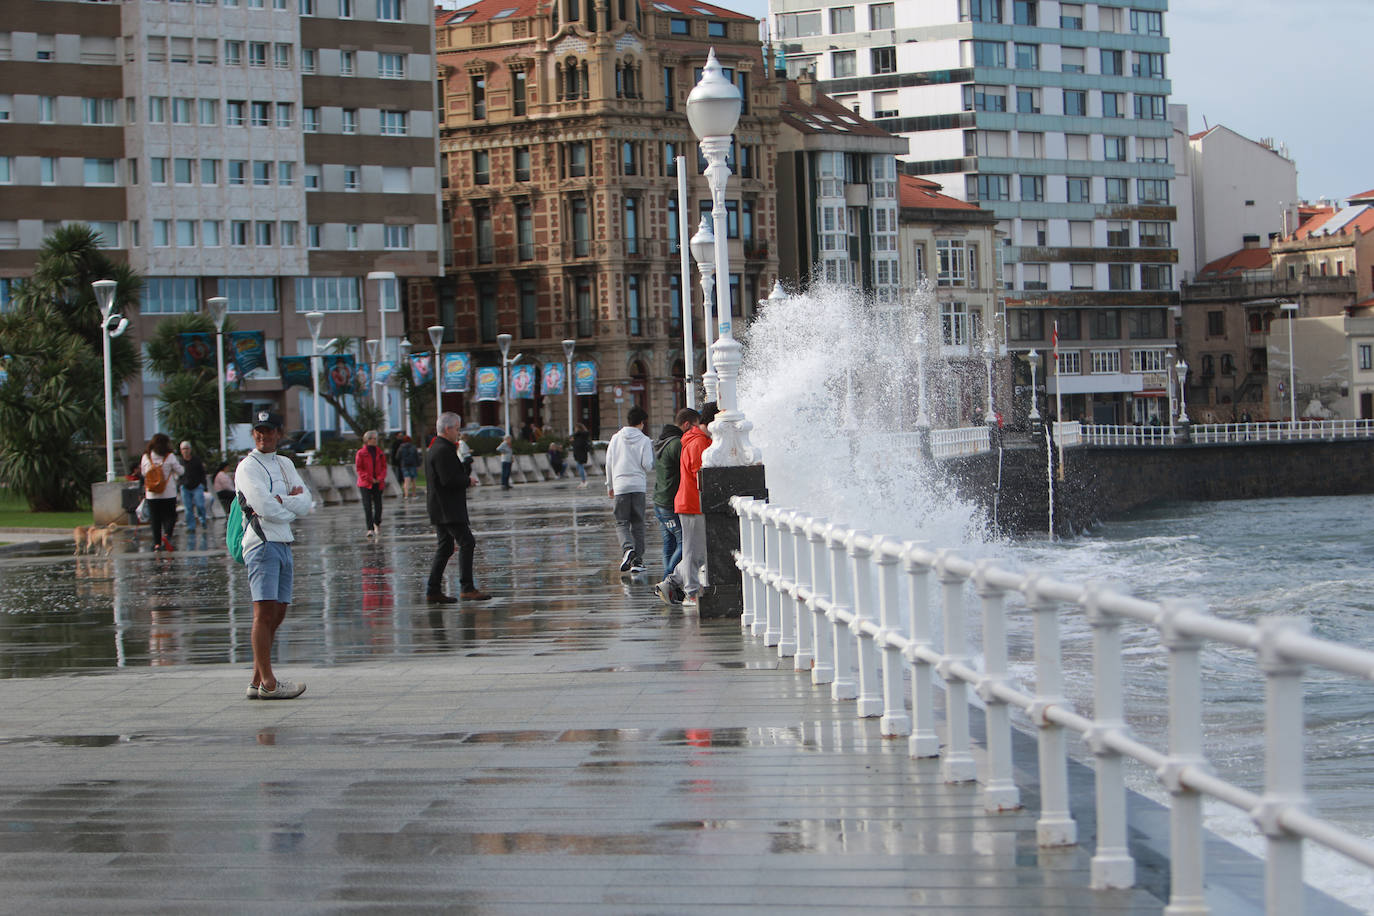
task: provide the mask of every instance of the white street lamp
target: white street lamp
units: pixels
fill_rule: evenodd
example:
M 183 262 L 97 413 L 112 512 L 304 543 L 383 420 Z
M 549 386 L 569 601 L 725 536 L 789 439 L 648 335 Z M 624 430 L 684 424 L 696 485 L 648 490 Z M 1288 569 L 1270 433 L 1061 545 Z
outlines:
M 365 341 L 368 354 L 369 369 L 368 376 L 368 394 L 376 398 L 373 394 L 376 384 L 376 368 L 378 357 L 379 339 L 371 338 Z M 385 434 L 387 425 L 385 415 L 385 405 L 384 412 L 383 432 Z M 383 389 L 382 394 L 385 403 L 386 393 Z
M 561 342 L 565 356 L 565 385 L 567 389 L 568 413 L 568 436 L 572 436 L 574 432 L 574 413 L 572 360 L 577 342 L 572 339 L 566 339 Z
M 502 361 L 502 392 L 504 427 L 505 434 L 512 435 L 510 418 L 509 366 L 520 359 L 523 354 L 518 353 L 512 358 L 508 357 L 508 353 L 513 337 L 507 333 L 497 335 L 498 345 L 500 349 Z
M 212 297 L 207 300 L 207 306 L 216 327 L 217 347 L 217 378 L 220 442 L 220 461 L 227 461 L 227 439 L 225 393 L 225 371 L 223 347 L 223 331 L 227 314 L 228 302 L 227 297 Z
M 433 372 L 435 380 L 436 404 L 436 432 L 438 419 L 442 413 L 442 398 L 441 385 L 442 371 L 441 346 L 445 328 L 441 325 L 433 325 L 426 329 L 432 345 L 433 359 Z
M 987 377 L 987 408 L 984 420 L 987 425 L 996 425 L 996 415 L 994 409 L 993 382 L 993 363 L 996 353 L 992 328 L 988 326 L 985 330 L 983 352 Z
M 396 276 L 394 272 L 386 271 L 372 271 L 367 274 L 367 280 L 378 282 L 379 340 L 381 358 L 385 360 L 387 351 L 386 344 L 387 337 L 385 316 L 388 304 L 396 294 Z M 389 394 L 384 387 L 381 392 L 383 400 L 383 431 L 389 430 L 391 425 L 390 414 L 390 399 Z M 374 365 L 375 370 L 376 357 L 372 356 L 370 360 Z
M 1031 372 L 1031 408 L 1027 419 L 1034 421 L 1039 421 L 1041 416 L 1038 410 L 1038 398 L 1036 384 L 1037 372 L 1041 359 L 1037 350 L 1033 349 L 1026 356 Z
M 1290 434 L 1296 431 L 1296 403 L 1295 370 L 1296 357 L 1294 352 L 1293 329 L 1293 324 L 1299 309 L 1298 303 L 1292 302 L 1280 303 L 1280 309 L 1287 314 L 1289 353 L 1289 388 L 1290 410 Z
M 703 215 L 697 232 L 691 239 L 689 245 L 692 256 L 698 266 L 703 297 L 704 342 L 706 353 L 706 367 L 702 379 L 706 402 L 715 402 L 718 394 L 718 376 L 715 370 L 711 347 L 715 339 L 713 298 L 715 266 L 715 240 L 707 217 Z M 688 359 L 694 362 L 694 353 L 688 353 Z
M 1181 360 L 1174 367 L 1178 381 L 1179 403 L 1179 423 L 1186 424 L 1190 422 L 1186 412 L 1186 380 L 1189 367 L 1185 361 Z
M 403 370 L 405 374 L 402 378 L 408 378 L 410 370 L 409 357 L 412 346 L 408 339 L 403 336 L 398 345 L 398 351 L 400 355 L 400 364 L 397 368 L 398 372 Z M 403 427 L 405 435 L 411 436 L 411 424 L 410 407 L 405 388 L 401 386 L 401 403 L 403 418 Z
M 1170 439 L 1174 439 L 1176 418 L 1175 376 L 1176 358 L 1173 354 L 1166 354 L 1165 374 L 1168 394 L 1170 429 Z
M 700 80 L 689 95 L 686 107 L 689 120 L 707 164 L 706 175 L 711 192 L 716 276 L 717 338 L 711 349 L 718 380 L 717 404 L 720 409 L 711 431 L 714 440 L 702 458 L 703 466 L 717 467 L 755 464 L 759 462 L 758 452 L 748 443 L 748 432 L 752 427 L 738 409 L 736 383 L 742 359 L 742 348 L 733 333 L 729 283 L 730 279 L 725 197 L 730 171 L 726 163 L 733 133 L 742 111 L 742 97 L 738 88 L 726 78 L 712 48 Z
M 127 319 L 117 314 L 112 315 L 113 303 L 117 285 L 115 280 L 99 280 L 92 283 L 101 313 L 101 327 L 104 373 L 105 419 L 105 433 L 107 457 L 106 482 L 115 481 L 113 435 L 112 369 L 111 364 L 111 339 L 124 331 L 127 326 Z M 116 328 L 112 331 L 111 327 L 112 319 L 117 319 Z
M 312 384 L 312 406 L 315 450 L 317 455 L 321 447 L 321 429 L 319 401 L 319 373 L 317 365 L 319 343 L 319 339 L 325 315 L 322 311 L 307 312 L 305 316 L 312 340 L 311 366 Z

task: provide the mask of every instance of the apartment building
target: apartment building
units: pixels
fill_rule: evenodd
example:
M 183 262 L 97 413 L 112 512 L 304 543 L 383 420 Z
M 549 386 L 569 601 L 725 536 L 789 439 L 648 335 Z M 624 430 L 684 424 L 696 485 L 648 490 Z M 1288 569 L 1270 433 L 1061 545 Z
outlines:
M 694 267 L 683 291 L 677 157 L 685 156 L 689 178 L 688 239 L 712 206 L 695 140 L 686 117 L 686 101 L 712 48 L 744 100 L 729 162 L 732 172 L 726 201 L 730 256 L 729 289 L 732 311 L 741 329 L 778 274 L 776 180 L 780 87 L 764 65 L 756 19 L 710 5 L 682 0 L 528 3 L 485 0 L 455 11 L 436 10 L 447 267 L 444 278 L 417 297 L 419 319 L 444 326 L 447 346 L 470 352 L 473 367 L 499 367 L 498 334 L 512 334 L 510 357 L 538 365 L 564 362 L 562 340 L 575 340 L 575 360 L 595 370 L 595 394 L 577 393 L 571 410 L 596 435 L 608 436 L 636 404 L 648 410 L 654 425 L 668 420 L 686 399 L 683 379 L 688 359 L 700 379 L 705 361 L 699 287 Z M 529 422 L 562 430 L 568 423 L 567 396 L 545 397 L 538 388 L 512 405 L 512 425 Z M 470 393 L 444 393 L 445 406 L 485 423 L 502 423 L 502 404 Z M 694 350 L 685 353 L 683 320 L 695 321 Z
M 384 355 L 395 358 L 401 334 L 402 285 L 364 279 L 371 271 L 395 273 L 399 278 L 436 276 L 440 270 L 439 210 L 431 7 L 417 0 L 141 0 L 120 3 L 9 0 L 0 30 L 0 306 L 11 282 L 29 273 L 45 236 L 64 223 L 87 222 L 100 231 L 107 247 L 142 274 L 147 284 L 130 332 L 145 341 L 163 317 L 200 310 L 210 296 L 227 296 L 234 326 L 264 332 L 269 365 L 242 382 L 246 401 L 285 410 L 288 426 L 314 428 L 309 392 L 282 389 L 276 357 L 312 349 L 303 313 L 325 311 L 324 338 L 347 338 L 361 361 L 363 339 L 385 337 Z M 156 430 L 158 379 L 147 374 L 128 386 L 116 434 L 137 446 Z M 399 404 L 392 394 L 391 425 L 400 426 Z M 394 313 L 382 335 L 382 308 Z M 322 412 L 320 423 L 331 428 L 338 419 Z
M 1193 190 L 1194 264 L 1181 259 L 1181 269 L 1195 273 L 1209 263 L 1247 246 L 1267 246 L 1274 234 L 1286 234 L 1297 227 L 1297 168 L 1287 149 L 1269 139 L 1251 140 L 1222 125 L 1215 125 L 1189 136 L 1187 153 Z
M 812 0 L 772 0 L 769 21 L 790 76 L 814 69 L 823 91 L 911 143 L 901 170 L 931 180 L 994 213 L 1004 234 L 1003 273 L 1007 302 L 1007 344 L 1013 351 L 1044 350 L 1056 321 L 1062 350 L 1067 342 L 1082 360 L 1078 375 L 1063 374 L 1064 391 L 1078 416 L 1102 422 L 1146 422 L 1163 414 L 1166 392 L 1148 384 L 1162 368 L 1174 337 L 1170 309 L 1177 304 L 1174 183 L 1180 135 L 1168 105 L 1166 0 L 1067 3 L 1056 0 L 927 0 L 921 3 L 850 3 L 820 6 Z

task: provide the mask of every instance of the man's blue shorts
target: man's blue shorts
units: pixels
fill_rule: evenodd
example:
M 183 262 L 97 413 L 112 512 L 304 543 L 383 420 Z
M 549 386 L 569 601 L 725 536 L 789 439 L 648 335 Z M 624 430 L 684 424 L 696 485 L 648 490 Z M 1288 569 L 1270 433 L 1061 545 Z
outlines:
M 248 571 L 252 601 L 275 601 L 285 604 L 291 603 L 293 583 L 293 563 L 289 543 L 265 542 L 250 548 L 244 552 L 244 560 Z

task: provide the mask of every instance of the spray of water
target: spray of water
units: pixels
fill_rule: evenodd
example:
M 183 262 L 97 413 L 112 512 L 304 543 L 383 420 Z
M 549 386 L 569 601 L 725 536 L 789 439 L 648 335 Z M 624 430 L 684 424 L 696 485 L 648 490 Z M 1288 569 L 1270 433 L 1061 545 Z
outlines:
M 924 367 L 926 409 L 933 425 L 941 426 L 959 396 L 952 366 L 940 357 L 938 307 L 928 285 L 898 303 L 878 304 L 850 289 L 827 284 L 767 305 L 751 325 L 738 387 L 741 408 L 753 424 L 752 443 L 762 451 L 771 501 L 876 533 L 952 547 L 985 546 L 989 521 L 978 507 L 958 499 L 939 465 L 922 456 L 917 444 L 920 407 L 918 365 Z

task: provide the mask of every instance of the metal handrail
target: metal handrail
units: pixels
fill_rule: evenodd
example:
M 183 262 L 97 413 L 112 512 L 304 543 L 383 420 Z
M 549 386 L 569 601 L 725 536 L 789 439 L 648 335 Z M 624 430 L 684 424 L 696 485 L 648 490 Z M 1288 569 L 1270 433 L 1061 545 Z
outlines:
M 1082 736 L 1096 758 L 1096 847 L 1089 878 L 1094 889 L 1130 887 L 1135 882 L 1135 864 L 1129 852 L 1123 762 L 1127 757 L 1147 765 L 1170 795 L 1171 912 L 1205 912 L 1203 797 L 1211 797 L 1245 811 L 1266 838 L 1266 911 L 1277 916 L 1302 913 L 1302 839 L 1309 839 L 1374 869 L 1374 844 L 1306 810 L 1304 793 L 1302 672 L 1308 665 L 1374 682 L 1374 653 L 1309 636 L 1303 620 L 1272 616 L 1255 625 L 1214 616 L 1193 600 L 1148 601 L 1110 590 L 1007 569 L 990 560 L 970 561 L 949 551 L 854 530 L 745 496 L 730 499 L 739 518 L 741 547 L 735 559 L 744 581 L 742 626 L 819 685 L 829 685 L 833 700 L 855 700 L 858 716 L 879 716 L 884 736 L 909 736 L 909 752 L 916 757 L 940 757 L 945 781 L 979 781 L 986 812 L 1017 809 L 1021 803 L 1012 763 L 1011 708 L 1022 709 L 1037 727 L 1040 804 L 1038 845 L 1050 847 L 1077 843 L 1077 828 L 1069 807 L 1066 731 Z M 1264 792 L 1255 793 L 1212 773 L 1203 749 L 1201 650 L 1207 641 L 1252 651 L 1265 678 L 1266 766 Z M 1129 620 L 1155 628 L 1169 657 L 1168 748 L 1160 750 L 1133 736 L 1125 722 L 1121 625 Z M 1079 612 L 1093 630 L 1094 710 L 1082 715 L 1067 698 L 1058 619 L 1066 612 Z M 1010 680 L 1005 599 L 1012 591 L 1022 594 L 1033 615 L 1035 693 L 1026 692 Z M 984 670 L 974 667 L 966 641 L 965 592 L 971 582 L 981 603 Z M 969 689 L 986 705 L 986 751 L 979 766 L 970 750 Z M 935 730 L 934 674 L 945 682 L 945 744 Z M 938 589 L 943 640 L 935 639 L 932 593 Z M 906 608 L 899 607 L 899 572 L 910 579 Z M 913 711 L 908 715 L 903 690 L 909 667 Z

